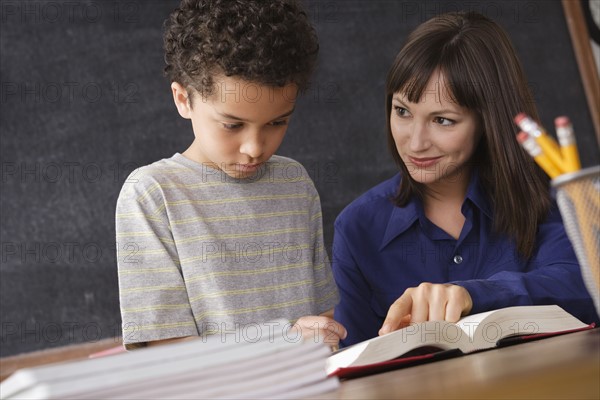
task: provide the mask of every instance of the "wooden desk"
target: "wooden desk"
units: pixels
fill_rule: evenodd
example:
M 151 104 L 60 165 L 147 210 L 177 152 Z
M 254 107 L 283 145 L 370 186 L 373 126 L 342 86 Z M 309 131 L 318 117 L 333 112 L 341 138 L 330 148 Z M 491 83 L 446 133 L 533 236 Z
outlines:
M 8 377 L 19 369 L 38 366 L 53 363 L 74 360 L 87 359 L 91 354 L 110 349 L 115 347 L 122 346 L 122 339 L 117 337 L 94 342 L 78 344 L 39 351 L 4 358 L 0 358 L 0 382 Z
M 580 332 L 483 352 L 452 359 L 397 370 L 371 376 L 343 381 L 339 389 L 310 399 L 494 399 L 600 399 L 600 328 L 589 331 Z M 44 357 L 29 355 L 24 358 L 18 356 L 1 360 L 3 378 L 16 369 L 60 360 L 86 358 L 89 353 L 113 347 L 115 343 L 114 339 L 87 345 L 70 347 L 67 355 L 65 349 L 43 352 Z
M 495 399 L 600 399 L 600 329 L 594 329 L 488 351 L 365 377 L 343 381 L 337 391 L 314 397 L 314 399 Z

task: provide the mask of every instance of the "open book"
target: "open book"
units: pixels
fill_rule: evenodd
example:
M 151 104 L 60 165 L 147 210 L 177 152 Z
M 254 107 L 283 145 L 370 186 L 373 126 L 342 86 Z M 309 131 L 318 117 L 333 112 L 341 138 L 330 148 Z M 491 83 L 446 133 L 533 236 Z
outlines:
M 421 323 L 414 323 L 405 328 L 368 340 L 340 350 L 327 359 L 327 374 L 342 377 L 352 377 L 385 370 L 404 363 L 408 364 L 434 357 L 437 354 L 465 354 L 480 350 L 497 347 L 502 340 L 522 335 L 556 334 L 585 329 L 594 327 L 585 324 L 558 306 L 550 305 L 546 306 L 515 306 L 468 316 L 455 323 L 440 321 L 429 321 Z M 446 350 L 450 352 L 437 353 Z

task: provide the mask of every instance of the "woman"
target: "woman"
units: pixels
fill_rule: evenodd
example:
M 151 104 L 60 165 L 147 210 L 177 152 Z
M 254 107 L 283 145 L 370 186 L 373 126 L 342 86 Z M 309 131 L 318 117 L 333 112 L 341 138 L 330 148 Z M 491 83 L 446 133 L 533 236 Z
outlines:
M 592 301 L 584 286 L 576 258 L 564 230 L 560 215 L 550 197 L 548 179 L 517 143 L 513 117 L 522 111 L 537 119 L 537 113 L 520 63 L 506 33 L 494 22 L 477 13 L 449 13 L 429 20 L 416 29 L 398 55 L 388 75 L 386 103 L 388 142 L 401 173 L 370 190 L 347 207 L 336 220 L 332 267 L 342 297 L 335 311 L 336 318 L 349 332 L 342 345 L 348 345 L 401 328 L 409 323 L 430 320 L 457 321 L 461 316 L 509 306 L 537 304 L 557 304 L 587 323 L 597 320 Z

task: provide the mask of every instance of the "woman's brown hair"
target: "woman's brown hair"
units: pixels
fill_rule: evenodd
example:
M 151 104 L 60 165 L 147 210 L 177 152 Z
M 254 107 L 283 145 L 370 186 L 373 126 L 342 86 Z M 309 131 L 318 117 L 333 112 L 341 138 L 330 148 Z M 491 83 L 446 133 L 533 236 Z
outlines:
M 478 170 L 481 183 L 493 207 L 495 232 L 506 235 L 513 240 L 520 254 L 526 258 L 530 258 L 534 249 L 538 224 L 546 218 L 551 204 L 548 178 L 519 145 L 515 137 L 519 131 L 512 118 L 523 111 L 537 120 L 538 114 L 521 65 L 506 32 L 493 21 L 478 13 L 456 12 L 441 15 L 428 20 L 413 31 L 397 56 L 389 72 L 386 85 L 386 106 L 388 145 L 403 177 L 394 201 L 397 206 L 404 207 L 413 196 L 423 199 L 427 189 L 424 185 L 412 179 L 406 166 L 399 155 L 390 128 L 393 94 L 401 92 L 413 103 L 420 100 L 430 78 L 436 69 L 442 72 L 449 87 L 453 100 L 463 107 L 475 112 L 482 135 L 470 163 Z

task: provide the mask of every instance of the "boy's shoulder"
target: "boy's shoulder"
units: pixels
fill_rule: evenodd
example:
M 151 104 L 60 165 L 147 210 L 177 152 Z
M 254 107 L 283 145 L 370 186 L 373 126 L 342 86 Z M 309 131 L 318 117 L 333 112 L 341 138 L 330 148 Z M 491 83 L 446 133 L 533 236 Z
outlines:
M 297 168 L 300 171 L 306 173 L 305 167 L 299 162 L 291 158 L 283 156 L 278 155 L 274 155 L 267 161 L 267 165 L 275 169 Z
M 180 164 L 175 161 L 176 157 L 177 156 L 173 156 L 169 158 L 164 158 L 147 165 L 142 166 L 133 171 L 131 175 L 132 176 L 135 174 L 137 178 L 143 179 L 144 178 L 148 179 L 153 178 L 159 178 L 163 176 L 168 176 L 185 170 L 185 166 Z
M 313 186 L 313 182 L 307 170 L 300 162 L 288 157 L 277 155 L 273 155 L 266 164 L 269 177 L 275 177 L 288 182 L 292 183 L 306 182 Z
M 154 187 L 171 182 L 179 178 L 187 172 L 185 167 L 175 161 L 174 156 L 170 158 L 165 158 L 137 168 L 130 173 L 124 182 L 122 187 L 120 196 L 134 195 L 142 193 Z

